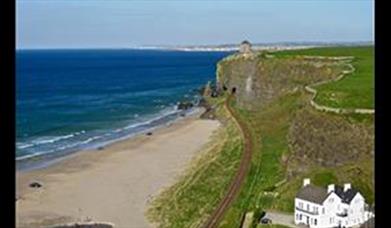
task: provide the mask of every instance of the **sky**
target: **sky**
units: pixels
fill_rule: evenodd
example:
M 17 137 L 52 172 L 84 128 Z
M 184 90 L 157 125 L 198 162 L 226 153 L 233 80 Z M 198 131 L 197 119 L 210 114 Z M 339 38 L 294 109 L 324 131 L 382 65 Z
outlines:
M 374 41 L 374 5 L 373 0 L 257 0 L 250 1 L 216 0 L 212 1 L 202 0 L 194 1 L 166 0 L 29 0 L 16 0 L 16 49 L 49 48 L 124 48 L 148 45 L 201 45 L 234 44 L 246 39 L 254 43 L 317 41 L 333 42 Z

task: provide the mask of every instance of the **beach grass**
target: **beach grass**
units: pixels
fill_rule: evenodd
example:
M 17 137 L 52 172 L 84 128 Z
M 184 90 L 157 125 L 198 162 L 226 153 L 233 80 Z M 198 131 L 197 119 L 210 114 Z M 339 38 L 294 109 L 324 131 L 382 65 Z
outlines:
M 211 140 L 191 163 L 190 167 L 185 171 L 183 176 L 179 178 L 176 184 L 166 189 L 156 198 L 152 202 L 147 214 L 150 221 L 154 223 L 159 227 L 198 227 L 207 219 L 224 195 L 231 180 L 239 165 L 243 144 L 238 128 L 228 117 L 227 109 L 225 110 L 222 103 L 225 100 L 220 98 L 212 101 L 218 106 L 216 113 L 218 117 L 222 119 L 224 126 L 213 135 Z
M 321 85 L 315 88 L 319 92 L 315 100 L 319 104 L 337 108 L 359 108 L 374 109 L 374 46 L 359 46 L 355 47 L 333 47 L 315 48 L 299 50 L 290 50 L 278 52 L 274 52 L 276 56 L 281 57 L 300 55 L 319 56 L 353 56 L 354 58 L 352 64 L 355 69 L 353 73 L 346 75 L 342 80 Z
M 332 183 L 341 184 L 349 182 L 363 194 L 369 204 L 374 201 L 373 175 L 373 157 L 369 155 L 365 157 L 359 157 L 350 163 L 332 167 L 325 167 L 315 164 L 292 176 L 288 176 L 288 166 L 292 166 L 290 158 L 292 151 L 289 139 L 289 133 L 293 122 L 302 110 L 311 110 L 312 115 L 319 115 L 323 112 L 315 110 L 308 104 L 312 96 L 302 89 L 295 92 L 289 93 L 268 104 L 261 109 L 253 111 L 242 109 L 232 100 L 231 106 L 238 115 L 248 126 L 253 144 L 251 167 L 237 198 L 233 202 L 220 223 L 218 227 L 240 227 L 243 216 L 249 212 L 264 210 L 272 210 L 293 213 L 294 209 L 294 199 L 302 184 L 303 178 L 311 178 L 311 182 L 322 187 Z M 230 121 L 226 121 L 225 130 L 220 130 L 214 139 L 214 143 L 219 144 L 222 151 L 207 149 L 200 155 L 200 159 L 179 182 L 164 192 L 154 203 L 150 214 L 155 222 L 159 220 L 161 227 L 197 227 L 207 218 L 224 194 L 224 189 L 228 184 L 237 168 L 241 153 L 242 143 L 239 132 Z M 326 100 L 321 104 L 330 105 L 327 100 L 327 91 L 342 89 L 351 97 L 340 102 L 338 107 L 350 107 L 357 104 L 357 108 L 373 107 L 370 101 L 373 94 L 371 85 L 366 83 L 374 78 L 369 72 L 372 47 L 333 47 L 279 52 L 275 54 L 282 57 L 294 55 L 339 56 L 356 56 L 353 64 L 358 65 L 358 69 L 354 75 L 347 75 L 354 77 L 353 81 L 342 82 L 346 79 L 330 83 L 330 87 L 319 88 L 319 96 Z M 340 121 L 351 124 L 359 124 L 371 128 L 373 124 L 373 117 L 354 114 L 346 114 L 322 113 L 324 118 L 338 117 Z M 219 117 L 226 117 L 228 113 L 222 108 L 225 96 L 217 98 L 210 98 L 209 102 L 216 106 Z M 218 171 L 213 168 L 214 161 L 221 161 L 222 167 Z M 285 227 L 274 224 L 272 225 L 259 225 L 256 227 Z M 355 83 L 364 84 L 357 88 L 353 87 Z M 322 126 L 327 130 L 328 126 L 326 121 Z M 186 179 L 194 181 L 187 185 Z M 293 161 L 293 168 L 298 170 L 302 167 L 295 167 Z M 362 88 L 362 94 L 355 93 Z M 179 195 L 177 189 L 183 189 Z M 177 208 L 172 207 L 176 202 Z M 340 85 L 332 87 L 335 83 Z
M 220 227 L 240 227 L 240 219 L 243 214 L 249 211 L 254 211 L 271 207 L 275 196 L 273 194 L 276 184 L 284 180 L 285 176 L 285 172 L 281 157 L 288 152 L 288 143 L 286 139 L 289 127 L 289 120 L 300 103 L 301 94 L 297 93 L 285 97 L 257 112 L 250 112 L 242 109 L 236 108 L 238 113 L 241 118 L 245 119 L 249 126 L 250 132 L 253 139 L 253 152 L 250 170 L 239 196 L 234 202 L 232 206 L 227 212 L 223 220 L 220 224 Z

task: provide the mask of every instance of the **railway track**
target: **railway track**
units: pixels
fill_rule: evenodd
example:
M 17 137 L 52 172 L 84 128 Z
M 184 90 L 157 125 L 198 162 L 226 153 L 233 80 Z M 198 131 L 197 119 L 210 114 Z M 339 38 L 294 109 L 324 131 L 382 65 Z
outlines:
M 231 204 L 238 194 L 247 174 L 251 163 L 252 149 L 252 140 L 246 124 L 244 123 L 232 109 L 229 102 L 236 96 L 232 93 L 226 100 L 224 104 L 238 126 L 241 132 L 242 136 L 244 140 L 244 149 L 238 171 L 237 172 L 230 184 L 228 190 L 226 194 L 204 225 L 205 228 L 212 228 L 217 227 L 223 216 Z

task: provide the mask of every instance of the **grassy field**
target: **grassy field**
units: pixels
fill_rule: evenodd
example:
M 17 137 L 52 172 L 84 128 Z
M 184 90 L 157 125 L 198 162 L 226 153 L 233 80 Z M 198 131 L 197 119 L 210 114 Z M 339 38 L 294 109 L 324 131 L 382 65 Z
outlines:
M 374 108 L 374 46 L 364 46 L 362 47 L 336 47 L 318 48 L 299 50 L 295 50 L 276 52 L 275 55 L 280 57 L 296 55 L 332 56 L 354 56 L 355 58 L 352 63 L 353 67 L 355 68 L 355 72 L 346 76 L 342 80 L 323 85 L 316 88 L 319 91 L 315 101 L 320 104 L 338 108 Z
M 374 199 L 373 174 L 373 155 L 361 153 L 352 160 L 333 167 L 317 165 L 316 161 L 304 170 L 300 170 L 303 163 L 296 164 L 291 158 L 295 156 L 299 158 L 301 154 L 294 154 L 291 148 L 289 134 L 292 125 L 302 111 L 310 111 L 316 118 L 315 124 L 304 120 L 303 124 L 309 128 L 319 129 L 316 137 L 321 138 L 336 131 L 332 124 L 344 122 L 343 126 L 355 125 L 338 130 L 335 135 L 345 135 L 357 126 L 373 128 L 373 117 L 368 117 L 322 113 L 315 110 L 309 105 L 311 95 L 303 90 L 298 90 L 281 97 L 259 110 L 255 111 L 249 111 L 239 108 L 233 99 L 231 105 L 240 118 L 248 125 L 253 143 L 253 155 L 248 175 L 239 194 L 223 218 L 219 226 L 228 228 L 239 227 L 245 213 L 271 209 L 286 212 L 293 212 L 294 197 L 301 186 L 303 178 L 310 177 L 313 184 L 324 186 L 331 183 L 343 184 L 348 181 L 363 194 L 367 202 L 372 203 Z M 223 107 L 225 96 L 217 98 L 209 98 L 210 103 L 217 106 L 216 111 L 218 118 L 222 120 L 224 127 L 217 132 L 212 141 L 193 162 L 191 166 L 177 183 L 164 191 L 154 200 L 148 213 L 150 220 L 159 224 L 159 227 L 199 227 L 210 214 L 223 196 L 228 185 L 238 167 L 243 146 L 243 142 L 235 125 L 229 120 L 227 111 Z M 373 75 L 370 70 L 373 47 L 359 47 L 355 48 L 340 47 L 336 48 L 321 48 L 280 52 L 276 55 L 281 57 L 293 55 L 356 56 L 354 64 L 357 69 L 356 73 L 338 82 L 319 87 L 319 103 L 341 107 L 354 107 L 364 108 L 373 107 Z M 331 91 L 345 93 L 344 98 L 339 99 L 339 103 L 332 103 L 328 95 Z M 343 145 L 345 141 L 341 140 L 336 150 L 345 153 L 355 153 L 355 151 L 342 151 Z M 288 168 L 298 169 L 294 175 L 288 175 Z M 260 227 L 285 227 L 277 225 L 258 225 Z M 359 140 L 352 136 L 351 142 Z M 319 120 L 322 124 L 318 125 Z
M 275 224 L 268 224 L 262 225 L 264 224 L 260 224 L 255 227 L 257 228 L 289 228 L 286 226 Z
M 254 211 L 258 209 L 264 209 L 272 207 L 274 196 L 267 193 L 273 192 L 277 184 L 285 179 L 285 170 L 280 158 L 284 155 L 288 153 L 288 144 L 286 138 L 289 127 L 289 121 L 300 104 L 302 97 L 300 93 L 296 93 L 283 98 L 265 108 L 259 112 L 250 112 L 243 110 L 237 109 L 241 117 L 246 120 L 250 127 L 254 145 L 253 156 L 250 171 L 239 196 L 228 211 L 219 227 L 239 227 L 240 223 L 240 218 L 248 211 Z
M 372 203 L 374 198 L 373 183 L 373 157 L 364 157 L 359 160 L 337 167 L 325 167 L 315 166 L 311 169 L 305 171 L 298 174 L 292 178 L 287 178 L 286 167 L 290 153 L 288 135 L 289 128 L 297 112 L 303 109 L 311 109 L 307 104 L 310 96 L 303 91 L 299 91 L 282 98 L 259 111 L 251 112 L 235 108 L 242 118 L 245 119 L 250 127 L 254 145 L 252 164 L 249 174 L 239 196 L 228 211 L 219 227 L 239 227 L 242 216 L 247 212 L 252 211 L 273 209 L 274 210 L 292 213 L 294 210 L 294 197 L 302 185 L 303 178 L 310 177 L 313 183 L 320 186 L 326 186 L 331 183 L 342 184 L 348 181 L 363 194 L 368 203 Z M 349 121 L 350 116 L 344 116 L 345 121 Z M 372 124 L 364 122 L 363 124 Z

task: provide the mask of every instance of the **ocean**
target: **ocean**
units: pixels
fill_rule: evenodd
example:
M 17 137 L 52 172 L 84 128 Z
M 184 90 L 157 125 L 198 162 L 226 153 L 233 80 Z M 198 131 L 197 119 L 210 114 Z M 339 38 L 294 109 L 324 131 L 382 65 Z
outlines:
M 108 143 L 143 132 L 176 120 L 183 111 L 177 109 L 176 104 L 181 101 L 191 101 L 196 103 L 199 98 L 198 89 L 209 81 L 215 81 L 216 63 L 231 52 L 194 52 L 151 50 L 127 50 L 17 50 L 16 56 L 16 159 L 18 164 L 28 161 L 37 160 L 43 157 L 58 157 L 76 151 L 104 146 Z

